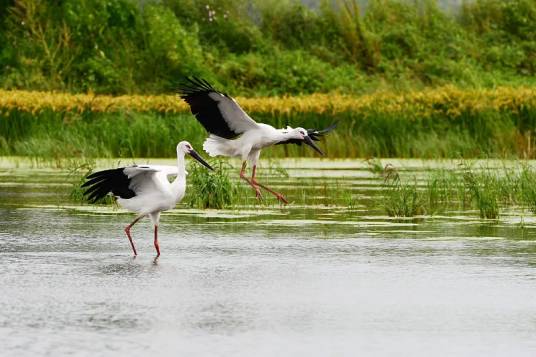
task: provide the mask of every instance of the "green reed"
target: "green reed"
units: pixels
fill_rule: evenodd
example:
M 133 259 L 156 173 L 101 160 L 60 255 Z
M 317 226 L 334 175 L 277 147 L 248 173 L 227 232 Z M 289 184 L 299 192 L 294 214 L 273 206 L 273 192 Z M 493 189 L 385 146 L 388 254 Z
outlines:
M 405 176 L 392 167 L 387 169 L 392 172 L 386 175 L 384 170 L 378 173 L 384 177 L 384 192 L 382 206 L 388 215 L 399 217 L 411 217 L 419 215 L 432 215 L 449 211 L 474 209 L 478 211 L 481 218 L 490 219 L 497 219 L 503 207 L 516 206 L 527 209 L 536 214 L 536 171 L 524 162 L 519 162 L 512 166 L 505 166 L 501 168 L 479 167 L 479 168 L 462 163 L 458 168 L 450 170 L 444 169 L 431 170 L 425 171 L 421 177 L 414 176 Z
M 91 160 L 87 160 L 89 161 L 72 162 L 68 170 L 69 173 L 68 178 L 72 185 L 70 190 L 69 197 L 72 201 L 80 203 L 89 203 L 86 196 L 84 194 L 87 188 L 82 188 L 82 185 L 86 182 L 89 175 L 95 171 L 95 162 Z M 115 202 L 112 196 L 105 196 L 92 203 L 102 205 L 111 205 Z
M 189 166 L 187 180 L 189 186 L 184 201 L 187 206 L 195 208 L 214 208 L 219 209 L 235 205 L 240 201 L 241 187 L 235 182 L 231 180 L 227 170 L 223 169 L 224 163 L 220 160 L 215 167 L 215 171 L 212 172 L 196 164 Z
M 337 121 L 338 126 L 320 145 L 328 158 L 381 157 L 449 158 L 502 157 L 528 158 L 536 155 L 533 128 L 535 113 L 533 109 L 508 112 L 467 112 L 452 117 L 447 113 L 441 116 L 415 117 L 412 113 L 346 112 L 336 114 L 322 113 L 250 113 L 256 120 L 278 127 L 289 125 L 310 128 L 324 128 Z M 200 148 L 207 135 L 204 129 L 190 113 L 168 114 L 150 112 L 142 113 L 127 111 L 117 113 L 69 112 L 46 110 L 36 114 L 13 110 L 0 113 L 0 155 L 25 156 L 43 160 L 59 161 L 66 158 L 87 158 L 174 157 L 174 146 L 181 140 L 189 140 L 195 148 Z M 263 151 L 263 157 L 318 157 L 318 154 L 305 145 L 277 145 Z

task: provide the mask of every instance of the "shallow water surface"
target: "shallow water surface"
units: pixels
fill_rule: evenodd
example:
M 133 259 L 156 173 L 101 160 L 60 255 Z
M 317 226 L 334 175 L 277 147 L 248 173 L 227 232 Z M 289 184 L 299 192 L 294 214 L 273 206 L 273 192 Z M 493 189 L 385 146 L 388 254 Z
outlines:
M 144 221 L 132 229 L 140 256 L 133 258 L 122 229 L 133 216 L 107 207 L 81 206 L 68 201 L 67 172 L 54 170 L 11 168 L 0 174 L 0 338 L 3 356 L 113 355 L 258 356 L 383 356 L 536 356 L 536 221 L 530 216 L 523 217 L 524 225 L 519 226 L 519 213 L 504 214 L 499 221 L 482 221 L 467 213 L 419 220 L 394 220 L 363 207 L 352 211 L 338 206 L 294 207 L 281 208 L 277 206 L 226 211 L 196 210 L 180 207 L 163 215 L 160 230 L 161 258 L 155 261 L 149 220 Z M 303 177 L 339 175 L 351 179 L 362 177 L 362 184 L 351 181 L 356 195 L 369 195 L 371 183 L 358 162 L 325 165 L 324 170 L 312 170 L 292 162 L 291 182 Z

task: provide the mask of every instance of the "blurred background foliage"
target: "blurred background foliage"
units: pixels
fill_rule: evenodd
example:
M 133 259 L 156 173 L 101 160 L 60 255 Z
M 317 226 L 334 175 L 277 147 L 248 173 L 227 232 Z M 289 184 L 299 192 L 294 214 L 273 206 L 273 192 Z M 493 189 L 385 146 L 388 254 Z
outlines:
M 394 0 L 324 0 L 304 2 L 288 0 L 11 0 L 0 0 L 0 87 L 8 89 L 26 89 L 117 94 L 173 92 L 180 78 L 189 75 L 203 76 L 235 95 L 255 96 L 338 91 L 344 93 L 362 93 L 382 89 L 419 89 L 452 83 L 460 87 L 493 87 L 497 85 L 534 85 L 536 70 L 536 0 L 483 0 L 463 1 L 458 6 L 450 7 L 433 0 L 398 1 Z

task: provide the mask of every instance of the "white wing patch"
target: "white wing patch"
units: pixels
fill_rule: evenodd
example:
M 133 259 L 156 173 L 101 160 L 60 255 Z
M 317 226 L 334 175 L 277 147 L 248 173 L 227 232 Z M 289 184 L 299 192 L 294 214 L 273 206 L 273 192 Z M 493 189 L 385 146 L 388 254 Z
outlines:
M 207 95 L 212 99 L 218 103 L 218 108 L 222 115 L 222 116 L 229 127 L 233 132 L 240 134 L 248 130 L 258 129 L 258 125 L 238 104 L 233 98 L 229 98 L 218 92 L 212 92 Z
M 145 173 L 152 173 L 161 172 L 168 176 L 178 175 L 178 167 L 169 165 L 135 165 L 127 167 L 123 170 L 126 175 L 130 178 L 132 178 L 140 174 Z
M 169 190 L 169 182 L 167 177 L 179 174 L 177 166 L 159 165 L 136 165 L 134 166 L 126 167 L 123 171 L 130 180 L 129 188 L 135 192 L 138 195 L 145 193 L 160 192 L 165 192 Z

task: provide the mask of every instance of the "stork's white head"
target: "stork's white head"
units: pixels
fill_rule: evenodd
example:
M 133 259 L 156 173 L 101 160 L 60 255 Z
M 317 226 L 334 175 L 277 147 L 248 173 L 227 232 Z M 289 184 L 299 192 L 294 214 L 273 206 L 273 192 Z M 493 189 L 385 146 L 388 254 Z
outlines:
M 289 126 L 286 127 L 288 128 L 282 129 L 281 128 L 281 132 L 285 135 L 287 139 L 293 139 L 304 140 L 305 136 L 307 136 L 307 131 L 301 127 L 293 128 Z
M 190 143 L 186 141 L 181 141 L 177 146 L 177 154 L 181 153 L 190 155 L 192 157 L 203 165 L 211 170 L 213 170 L 213 168 L 195 151 Z
M 188 141 L 181 141 L 177 146 L 177 152 L 183 152 L 184 154 L 188 154 L 194 149 Z
M 304 128 L 298 127 L 293 129 L 292 128 L 291 134 L 292 132 L 293 138 L 295 138 L 300 140 L 304 140 L 307 135 L 308 135 L 306 130 Z

